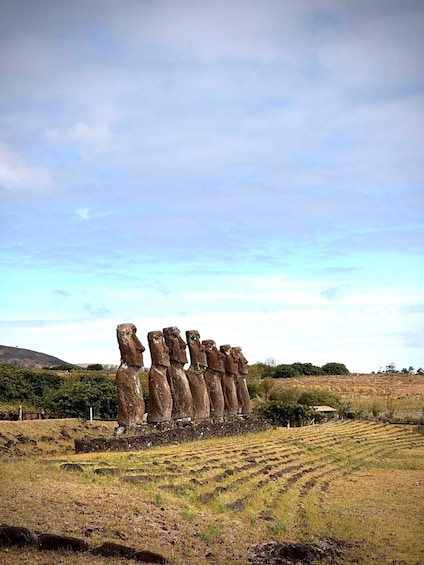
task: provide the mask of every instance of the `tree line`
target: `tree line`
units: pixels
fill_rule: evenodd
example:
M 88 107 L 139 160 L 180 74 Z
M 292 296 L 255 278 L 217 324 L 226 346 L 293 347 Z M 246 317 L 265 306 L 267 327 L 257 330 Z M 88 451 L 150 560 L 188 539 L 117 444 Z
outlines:
M 96 417 L 102 419 L 115 419 L 118 409 L 115 379 L 105 373 L 92 370 L 80 371 L 72 371 L 66 378 L 53 370 L 41 370 L 19 369 L 9 365 L 0 365 L 0 401 L 13 407 L 21 404 L 28 411 L 34 410 L 42 412 L 75 417 L 88 418 L 90 406 Z
M 249 375 L 258 379 L 262 379 L 268 377 L 277 379 L 284 378 L 292 378 L 304 376 L 335 375 L 347 375 L 351 373 L 343 363 L 331 362 L 327 363 L 320 367 L 309 363 L 302 363 L 298 362 L 291 364 L 276 364 L 272 359 L 266 362 L 259 362 L 249 366 Z

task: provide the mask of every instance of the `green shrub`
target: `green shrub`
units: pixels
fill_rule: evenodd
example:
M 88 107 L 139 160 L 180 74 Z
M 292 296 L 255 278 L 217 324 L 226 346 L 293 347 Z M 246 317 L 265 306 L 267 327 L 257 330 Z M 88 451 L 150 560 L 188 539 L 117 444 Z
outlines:
M 332 407 L 337 408 L 341 405 L 341 399 L 336 395 L 328 391 L 324 390 L 315 389 L 311 389 L 304 392 L 299 396 L 298 402 L 303 405 L 313 406 L 320 405 L 327 405 Z
M 288 425 L 298 427 L 310 423 L 314 418 L 317 422 L 320 418 L 320 414 L 316 413 L 311 407 L 296 403 L 287 403 L 279 401 L 269 401 L 257 407 L 256 412 L 258 416 L 264 418 L 272 423 L 272 424 L 280 426 L 286 426 Z
M 346 375 L 350 374 L 349 371 L 345 365 L 341 363 L 330 362 L 322 366 L 321 368 L 325 374 L 330 375 Z

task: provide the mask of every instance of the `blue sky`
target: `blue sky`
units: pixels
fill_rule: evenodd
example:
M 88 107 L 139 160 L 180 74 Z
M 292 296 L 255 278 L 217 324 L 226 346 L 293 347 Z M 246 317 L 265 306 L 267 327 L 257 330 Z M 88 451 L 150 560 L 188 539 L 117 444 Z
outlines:
M 147 332 L 172 325 L 200 331 L 201 338 L 241 346 L 249 361 L 345 363 L 352 372 L 369 372 L 393 362 L 399 367 L 423 367 L 424 72 L 424 8 L 421 0 L 267 0 L 257 1 L 133 0 L 52 1 L 11 0 L 0 3 L 0 260 L 3 288 L 0 300 L 0 343 L 42 351 L 74 363 L 120 363 L 115 331 L 118 323 L 133 322 L 147 350 Z

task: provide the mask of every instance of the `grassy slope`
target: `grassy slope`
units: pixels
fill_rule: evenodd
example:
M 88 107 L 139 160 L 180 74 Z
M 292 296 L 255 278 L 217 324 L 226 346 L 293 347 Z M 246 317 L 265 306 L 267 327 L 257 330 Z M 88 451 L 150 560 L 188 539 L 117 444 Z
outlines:
M 247 563 L 247 548 L 250 543 L 268 540 L 311 540 L 318 536 L 336 536 L 357 543 L 346 563 L 356 558 L 363 564 L 391 563 L 402 560 L 409 565 L 423 561 L 424 534 L 423 503 L 424 437 L 411 428 L 359 421 L 334 423 L 298 429 L 279 429 L 243 437 L 212 440 L 133 453 L 72 454 L 72 436 L 110 434 L 113 424 L 64 421 L 0 422 L 0 439 L 3 444 L 3 458 L 0 464 L 0 493 L 1 521 L 13 525 L 22 525 L 37 533 L 47 532 L 72 535 L 86 539 L 93 546 L 108 540 L 158 552 L 172 559 L 175 564 Z M 7 565 L 20 563 L 52 565 L 62 561 L 57 555 L 28 550 L 0 550 L 0 560 Z M 107 561 L 90 555 L 66 555 L 66 564 L 95 564 Z M 77 462 L 84 465 L 83 474 L 60 469 L 61 462 Z M 100 467 L 115 467 L 120 475 L 104 476 L 93 472 Z M 138 483 L 124 482 L 122 476 L 139 477 Z M 107 559 L 109 565 L 123 563 L 116 559 Z M 13 437 L 19 440 L 4 448 Z
M 315 388 L 332 392 L 345 401 L 350 403 L 353 410 L 362 409 L 365 415 L 371 415 L 373 409 L 377 412 L 393 411 L 395 418 L 411 417 L 418 418 L 424 416 L 424 375 L 404 375 L 399 373 L 391 375 L 380 374 L 370 375 L 324 376 L 313 376 L 276 380 L 276 385 L 286 388 L 296 388 L 300 391 L 309 390 Z

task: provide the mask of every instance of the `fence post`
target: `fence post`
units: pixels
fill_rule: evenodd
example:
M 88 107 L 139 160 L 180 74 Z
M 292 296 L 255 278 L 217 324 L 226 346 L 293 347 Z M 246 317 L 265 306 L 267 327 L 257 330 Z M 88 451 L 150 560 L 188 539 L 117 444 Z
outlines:
M 19 405 L 18 420 L 20 420 L 20 422 L 23 418 L 23 414 L 22 405 Z
M 93 409 L 90 405 L 89 412 L 89 420 L 92 421 L 93 421 Z

